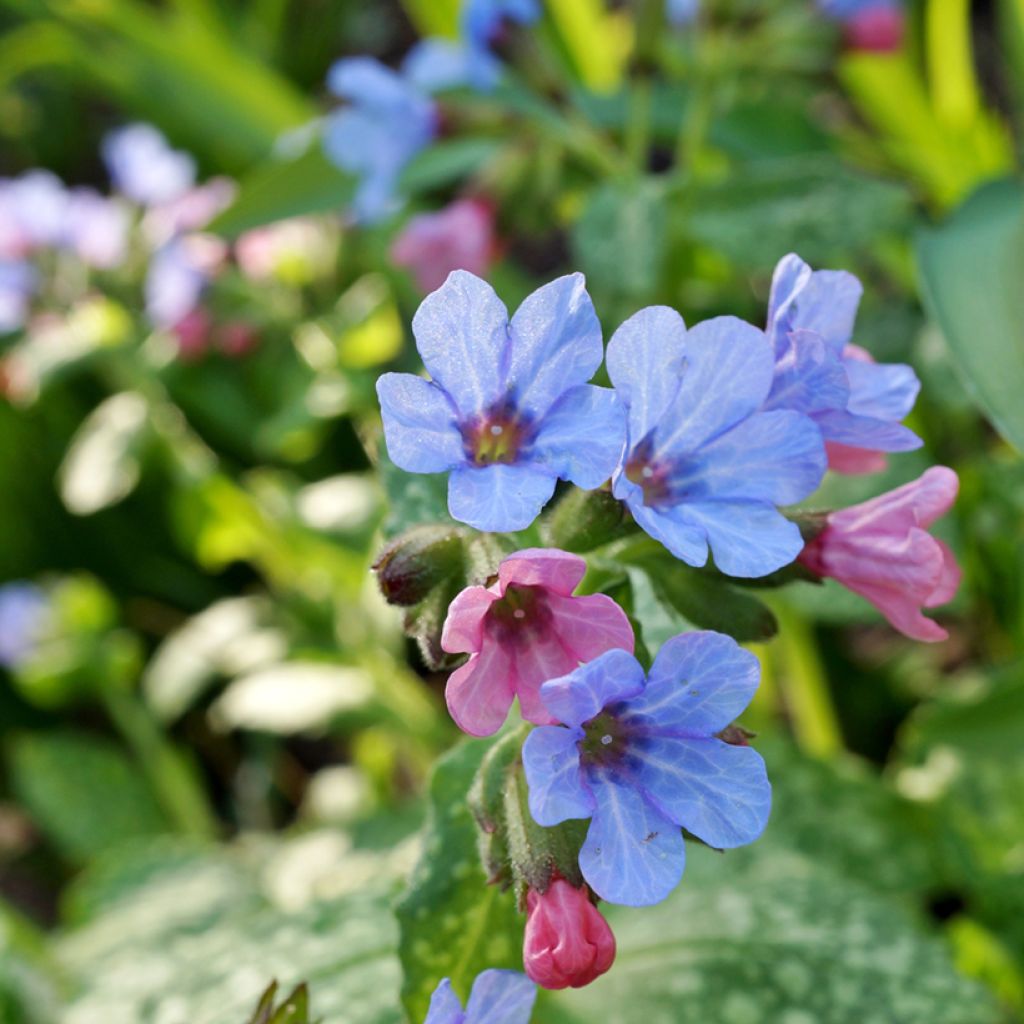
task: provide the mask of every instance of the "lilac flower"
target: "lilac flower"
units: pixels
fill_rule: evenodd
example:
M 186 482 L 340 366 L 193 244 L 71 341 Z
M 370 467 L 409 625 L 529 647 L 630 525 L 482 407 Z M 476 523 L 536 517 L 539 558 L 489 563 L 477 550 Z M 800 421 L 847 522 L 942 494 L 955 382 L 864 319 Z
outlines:
M 544 683 L 540 694 L 550 713 L 566 725 L 537 727 L 528 735 L 522 751 L 532 817 L 542 826 L 553 826 L 570 819 L 592 819 L 578 860 L 583 875 L 591 889 L 606 901 L 634 906 L 653 905 L 666 897 L 680 880 L 686 863 L 682 827 L 714 848 L 727 849 L 751 842 L 763 832 L 770 809 L 770 787 L 762 758 L 751 747 L 730 745 L 717 737 L 750 702 L 759 681 L 759 661 L 728 637 L 714 632 L 698 632 L 672 637 L 661 648 L 646 680 L 640 663 L 627 652 L 613 649 L 564 677 Z
M 327 117 L 323 144 L 328 157 L 341 168 L 357 175 L 360 179 L 354 199 L 354 211 L 359 220 L 370 223 L 383 219 L 397 208 L 396 192 L 400 175 L 407 163 L 434 138 L 437 128 L 436 108 L 428 94 L 408 74 L 396 72 L 370 57 L 355 57 L 336 61 L 328 74 L 328 89 L 340 98 L 349 101 L 349 106 Z
M 478 975 L 474 982 L 468 1004 L 464 1010 L 448 979 L 442 980 L 433 994 L 427 1016 L 424 1024 L 528 1024 L 536 995 L 536 986 L 521 973 L 507 970 L 489 969 Z
M 68 203 L 68 194 L 63 182 L 49 171 L 33 170 L 13 179 L 0 182 L 0 258 L 16 259 L 30 254 L 37 249 L 60 246 L 66 238 L 66 223 Z
M 34 268 L 27 263 L 15 260 L 0 260 L 0 334 L 18 330 L 25 322 L 28 315 L 30 301 L 36 286 L 37 274 Z
M 174 327 L 197 307 L 207 285 L 226 255 L 226 248 L 221 240 L 209 235 L 194 234 L 171 240 L 155 253 L 150 263 L 145 284 L 145 298 L 146 312 L 156 326 L 165 329 Z
M 680 315 L 666 307 L 651 307 L 638 312 L 618 329 L 608 346 L 607 367 L 617 393 L 628 408 L 628 444 L 624 459 L 614 479 L 614 494 L 628 504 L 637 523 L 677 557 L 696 567 L 706 563 L 709 544 L 719 570 L 734 576 L 763 576 L 793 561 L 803 547 L 799 529 L 775 508 L 802 500 L 818 487 L 826 467 L 821 433 L 812 421 L 795 410 L 762 411 L 773 380 L 773 352 L 763 332 L 733 317 L 719 317 L 687 330 Z
M 10 669 L 16 668 L 31 656 L 38 642 L 49 612 L 49 604 L 42 589 L 31 583 L 19 581 L 0 586 L 0 666 Z
M 126 126 L 108 134 L 102 142 L 102 155 L 115 187 L 129 198 L 146 206 L 163 204 L 178 198 L 190 189 L 194 183 L 196 174 L 195 162 L 188 154 L 172 149 L 160 131 L 148 124 L 137 123 Z
M 126 256 L 129 226 L 128 211 L 118 201 L 104 197 L 92 189 L 78 188 L 70 191 L 67 211 L 67 244 L 84 263 L 99 269 L 111 269 L 120 265 Z
M 783 258 L 775 269 L 769 302 L 767 330 L 776 356 L 775 378 L 765 409 L 794 409 L 813 418 L 826 441 L 873 452 L 907 451 L 921 446 L 922 441 L 899 422 L 914 405 L 920 385 L 911 367 L 899 364 L 877 365 L 849 343 L 863 287 L 853 275 L 840 271 L 814 271 L 794 253 Z
M 377 385 L 388 451 L 393 462 L 405 471 L 421 473 L 449 472 L 448 507 L 453 518 L 485 531 L 517 531 L 529 526 L 553 493 L 557 479 L 567 479 L 585 489 L 597 488 L 615 471 L 624 440 L 624 415 L 612 390 L 587 384 L 602 359 L 601 329 L 580 273 L 561 277 L 528 296 L 509 323 L 507 309 L 487 283 L 466 271 L 453 271 L 444 286 L 424 299 L 412 323 L 417 346 L 432 381 L 401 372 L 382 375 Z

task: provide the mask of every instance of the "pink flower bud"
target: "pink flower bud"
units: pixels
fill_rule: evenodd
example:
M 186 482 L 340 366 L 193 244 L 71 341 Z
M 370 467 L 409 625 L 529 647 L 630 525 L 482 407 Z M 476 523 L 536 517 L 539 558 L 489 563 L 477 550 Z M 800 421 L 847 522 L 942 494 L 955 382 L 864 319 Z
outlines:
M 615 958 L 616 947 L 614 936 L 607 922 L 591 901 L 588 887 L 576 888 L 563 879 L 557 877 L 543 894 L 530 889 L 527 894 L 528 914 L 524 942 L 524 969 L 530 979 L 546 989 L 579 988 L 590 983 L 610 968 Z
M 894 627 L 909 637 L 927 642 L 947 639 L 948 632 L 920 611 L 951 601 L 958 587 L 961 574 L 952 551 L 942 542 L 927 534 L 927 528 L 950 508 L 958 491 L 957 473 L 946 467 L 932 467 L 917 480 L 869 501 L 828 515 L 826 528 L 805 547 L 798 560 L 817 575 L 834 578 L 875 605 Z
M 905 15 L 901 8 L 885 3 L 867 8 L 846 21 L 844 34 L 846 45 L 853 50 L 882 53 L 898 50 L 902 45 L 905 27 Z

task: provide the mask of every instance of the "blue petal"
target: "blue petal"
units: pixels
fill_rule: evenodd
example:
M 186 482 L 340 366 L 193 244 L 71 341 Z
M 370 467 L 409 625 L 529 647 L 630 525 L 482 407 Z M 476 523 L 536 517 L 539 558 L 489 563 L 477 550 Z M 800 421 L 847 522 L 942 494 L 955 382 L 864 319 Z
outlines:
M 685 865 L 685 847 L 680 829 L 645 801 L 639 791 L 606 771 L 598 771 L 590 779 L 597 803 L 597 808 L 579 856 L 580 869 L 592 890 L 608 902 L 632 906 L 645 906 L 658 903 L 669 895 L 681 879 Z
M 407 104 L 413 91 L 401 75 L 372 57 L 361 56 L 341 59 L 335 62 L 328 71 L 327 84 L 328 90 L 338 97 L 358 104 L 380 108 L 398 109 Z
M 671 737 L 652 737 L 631 746 L 631 753 L 639 763 L 640 782 L 647 795 L 667 817 L 713 847 L 723 850 L 749 843 L 761 835 L 767 822 L 771 803 L 771 790 L 763 760 L 753 748 L 731 745 L 716 739 L 683 739 Z
M 791 504 L 804 499 L 819 486 L 828 465 L 820 429 L 815 425 L 817 421 L 790 410 L 777 410 L 754 415 L 678 462 L 670 478 L 673 492 L 685 496 L 684 510 L 693 501 L 712 499 L 766 501 L 779 505 Z
M 432 995 L 427 1015 L 424 1024 L 463 1024 L 464 1018 L 462 1007 L 460 1002 L 453 990 L 449 979 L 445 978 L 440 982 Z
M 912 430 L 900 424 L 865 416 L 860 416 L 844 411 L 829 411 L 813 415 L 814 420 L 826 440 L 875 451 L 896 452 L 914 450 L 921 447 L 923 442 Z
M 565 676 L 545 682 L 541 687 L 541 698 L 546 708 L 555 718 L 569 726 L 579 726 L 597 716 L 604 707 L 641 693 L 644 687 L 644 671 L 637 659 L 626 650 L 612 649 Z
M 472 60 L 468 47 L 446 39 L 428 38 L 420 41 L 410 50 L 403 63 L 403 74 L 412 84 L 426 92 L 436 92 L 467 85 L 472 79 L 471 65 Z
M 386 373 L 377 380 L 377 392 L 381 407 L 388 454 L 395 465 L 408 472 L 429 473 L 443 472 L 465 461 L 462 438 L 455 421 L 454 409 L 446 395 L 437 385 L 410 374 Z
M 653 306 L 641 310 L 620 325 L 607 346 L 606 363 L 610 379 L 628 409 L 630 443 L 636 445 L 654 427 L 673 401 L 680 387 L 683 368 L 686 329 L 682 318 L 676 311 L 664 306 Z
M 786 334 L 781 353 L 777 353 L 773 385 L 764 409 L 790 409 L 804 413 L 835 409 L 846 409 L 851 390 L 848 379 L 847 364 L 829 348 L 821 337 L 813 332 L 800 330 Z
M 641 496 L 630 495 L 626 500 L 637 524 L 650 536 L 664 545 L 674 556 L 697 568 L 707 563 L 708 545 L 704 528 L 686 519 L 684 508 L 656 508 L 643 505 Z M 621 497 L 618 487 L 615 495 Z
M 503 398 L 506 392 L 504 369 L 509 337 L 507 309 L 489 284 L 467 271 L 457 270 L 451 273 L 443 286 L 425 298 L 413 318 L 413 330 L 419 352 L 430 375 L 453 399 L 462 417 L 468 419 Z
M 773 351 L 763 332 L 734 317 L 720 317 L 699 324 L 688 331 L 685 344 L 685 366 L 681 385 L 669 408 L 654 431 L 654 458 L 679 456 L 693 450 L 753 413 L 763 404 L 771 388 L 774 370 Z
M 523 974 L 515 971 L 490 969 L 482 972 L 475 980 L 466 1010 L 465 1024 L 528 1024 L 537 993 L 536 985 Z
M 785 256 L 777 263 L 773 275 L 768 305 L 767 330 L 778 355 L 783 351 L 788 333 L 794 328 L 794 306 L 797 295 L 806 287 L 812 273 L 810 266 L 794 253 Z
M 722 572 L 736 577 L 753 578 L 769 574 L 791 563 L 803 549 L 803 540 L 796 524 L 788 520 L 771 505 L 757 502 L 726 501 L 689 502 L 685 507 L 686 517 L 704 527 L 714 556 L 716 567 Z
M 846 271 L 815 271 L 796 298 L 793 328 L 806 329 L 820 334 L 836 354 L 840 354 L 851 339 L 856 315 L 863 289 L 858 279 Z
M 584 737 L 583 729 L 554 726 L 541 726 L 533 729 L 527 737 L 522 749 L 522 759 L 529 792 L 529 809 L 535 821 L 542 826 L 553 826 L 569 819 L 589 818 L 596 807 L 593 796 L 583 780 L 577 743 Z
M 568 388 L 589 381 L 603 360 L 603 349 L 601 327 L 586 289 L 583 274 L 576 273 L 562 277 L 538 289 L 525 299 L 512 319 L 508 374 L 508 386 L 515 395 L 517 407 L 537 418 L 541 417 Z
M 610 478 L 618 466 L 625 443 L 625 412 L 616 394 L 610 389 L 589 385 L 580 385 L 566 391 L 551 408 L 542 421 L 534 443 L 534 458 L 548 466 L 559 477 L 570 481 L 584 489 L 595 489 Z
M 631 701 L 623 719 L 656 734 L 689 737 L 710 737 L 733 722 L 750 703 L 757 688 L 760 676 L 760 663 L 755 655 L 739 646 L 732 638 L 712 631 L 697 631 L 673 637 L 663 644 L 652 665 L 646 690 Z
M 920 389 L 920 383 L 911 367 L 901 364 L 878 364 L 856 359 L 845 359 L 844 364 L 850 385 L 850 400 L 847 409 L 852 413 L 884 420 L 898 421 L 904 418 L 912 409 Z
M 493 464 L 485 467 L 465 466 L 454 469 L 449 479 L 448 502 L 449 511 L 453 518 L 484 532 L 513 532 L 525 529 L 530 526 L 554 492 L 556 478 L 544 469 L 529 465 Z

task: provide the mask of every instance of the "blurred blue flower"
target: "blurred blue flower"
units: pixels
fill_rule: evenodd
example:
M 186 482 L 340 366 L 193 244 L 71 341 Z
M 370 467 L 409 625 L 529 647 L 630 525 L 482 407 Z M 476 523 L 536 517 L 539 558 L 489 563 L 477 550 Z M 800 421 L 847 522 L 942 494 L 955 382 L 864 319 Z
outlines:
M 700 9 L 700 0 L 666 0 L 666 15 L 671 24 L 682 27 L 691 24 L 698 16 Z
M 578 860 L 589 888 L 606 901 L 640 907 L 662 901 L 678 883 L 686 866 L 682 827 L 714 848 L 725 849 L 749 843 L 762 833 L 770 811 L 771 791 L 762 757 L 750 747 L 728 744 L 716 736 L 747 707 L 759 683 L 758 659 L 727 636 L 709 631 L 674 636 L 662 646 L 645 681 L 642 665 L 627 651 L 611 650 L 568 675 L 541 686 L 541 701 L 564 726 L 538 726 L 526 738 L 522 753 L 532 817 L 542 826 L 553 826 L 570 819 L 592 819 Z
M 523 973 L 507 970 L 488 969 L 482 972 L 475 979 L 467 1006 L 464 1010 L 448 979 L 443 979 L 433 993 L 425 1024 L 527 1024 L 536 998 L 536 986 Z
M 48 170 L 31 170 L 17 178 L 0 181 L 0 258 L 12 259 L 28 255 L 36 249 L 61 246 L 66 239 L 69 196 L 63 182 Z
M 193 234 L 173 238 L 155 252 L 150 262 L 145 283 L 145 298 L 146 312 L 156 326 L 167 329 L 175 326 L 197 307 L 206 288 L 226 254 L 221 240 L 208 235 Z
M 37 283 L 37 274 L 34 268 L 25 262 L 6 260 L 0 260 L 0 333 L 15 331 L 23 325 L 28 315 L 29 304 Z
M 125 257 L 128 243 L 129 221 L 128 211 L 123 203 L 101 195 L 93 189 L 78 188 L 70 191 L 67 212 L 67 236 L 66 243 L 86 264 L 99 269 L 110 269 L 121 264 Z
M 818 9 L 827 16 L 839 21 L 846 21 L 852 19 L 865 12 L 880 9 L 898 10 L 902 8 L 902 0 L 817 0 Z
M 19 581 L 0 586 L 0 665 L 9 669 L 16 668 L 31 656 L 37 645 L 49 611 L 49 603 L 42 589 L 31 583 Z
M 776 362 L 774 382 L 765 409 L 794 409 L 813 418 L 827 441 L 870 451 L 893 452 L 920 448 L 922 441 L 899 421 L 911 411 L 921 385 L 911 367 L 900 364 L 876 365 L 867 352 L 849 344 L 862 291 L 858 278 L 844 271 L 814 271 L 794 253 L 782 258 L 774 272 L 768 311 L 768 335 L 774 347 Z
M 144 205 L 159 205 L 176 199 L 189 190 L 195 182 L 196 172 L 195 162 L 188 154 L 172 149 L 162 134 L 149 124 L 135 123 L 111 132 L 102 141 L 102 155 L 115 187 L 129 198 Z
M 354 211 L 358 219 L 367 223 L 379 221 L 398 208 L 397 191 L 399 177 L 406 164 L 435 137 L 437 126 L 437 110 L 426 91 L 407 72 L 399 73 L 368 56 L 339 60 L 330 68 L 327 87 L 337 96 L 350 102 L 347 107 L 330 115 L 325 123 L 324 146 L 328 157 L 341 168 L 360 178 L 354 201 Z M 427 71 L 417 67 L 418 58 L 410 55 L 410 66 L 425 76 Z
M 413 473 L 449 472 L 448 505 L 452 517 L 484 531 L 517 531 L 529 526 L 553 493 L 557 478 L 566 479 L 585 489 L 597 488 L 615 471 L 625 438 L 624 412 L 612 390 L 587 384 L 602 361 L 601 328 L 580 273 L 561 277 L 528 296 L 510 322 L 504 305 L 488 284 L 467 271 L 453 271 L 444 285 L 424 300 L 412 321 L 417 347 L 432 381 L 401 372 L 382 375 L 377 384 L 389 454 L 396 466 Z
M 820 431 L 808 417 L 791 410 L 762 411 L 773 382 L 774 364 L 772 349 L 763 332 L 733 317 L 719 317 L 687 330 L 680 315 L 667 307 L 650 307 L 635 314 L 617 330 L 607 349 L 607 367 L 616 391 L 628 408 L 628 443 L 624 461 L 614 479 L 614 495 L 627 502 L 638 525 L 682 560 L 699 567 L 707 561 L 709 544 L 718 569 L 733 576 L 754 577 L 768 574 L 793 561 L 804 546 L 799 530 L 775 507 L 801 501 L 818 487 L 827 464 Z
M 460 23 L 462 41 L 467 53 L 467 82 L 476 89 L 487 90 L 496 85 L 501 73 L 501 62 L 490 51 L 506 20 L 521 24 L 529 24 L 538 19 L 541 13 L 540 6 L 537 0 L 466 0 L 463 6 Z

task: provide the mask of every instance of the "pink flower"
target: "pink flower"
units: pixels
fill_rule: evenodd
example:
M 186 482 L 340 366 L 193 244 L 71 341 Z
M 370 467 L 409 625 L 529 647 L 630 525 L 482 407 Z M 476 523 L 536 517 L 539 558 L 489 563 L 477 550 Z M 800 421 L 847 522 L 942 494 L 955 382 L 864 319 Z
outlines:
M 542 987 L 549 989 L 577 988 L 587 985 L 610 968 L 615 958 L 616 944 L 611 928 L 592 902 L 586 885 L 578 889 L 563 879 L 557 877 L 543 894 L 531 889 L 527 893 L 527 921 L 524 939 L 524 969 L 529 978 Z
M 825 441 L 829 469 L 846 475 L 861 475 L 880 472 L 887 467 L 887 459 L 884 453 L 847 445 L 837 442 Z
M 441 287 L 452 270 L 465 269 L 479 276 L 485 276 L 495 255 L 494 220 L 492 208 L 482 200 L 462 199 L 437 212 L 420 215 L 411 219 L 392 246 L 391 257 L 395 265 L 410 269 L 421 291 L 428 294 Z
M 177 342 L 179 357 L 188 362 L 198 360 L 207 353 L 212 329 L 212 320 L 208 312 L 201 307 L 195 307 L 179 320 L 171 330 Z
M 946 640 L 948 632 L 920 611 L 951 601 L 958 587 L 961 573 L 950 547 L 926 533 L 927 528 L 950 508 L 958 491 L 957 473 L 942 466 L 930 468 L 917 480 L 864 503 L 829 514 L 825 529 L 803 549 L 798 561 L 820 576 L 834 578 L 875 605 L 895 628 L 912 638 L 924 641 Z
M 905 28 L 905 14 L 899 7 L 883 3 L 861 11 L 846 21 L 844 28 L 845 43 L 851 49 L 866 52 L 884 53 L 897 50 L 902 46 Z
M 503 723 L 516 695 L 524 718 L 536 724 L 555 724 L 539 698 L 540 684 L 566 674 L 610 649 L 619 648 L 632 652 L 634 644 L 633 630 L 625 613 L 607 595 L 571 596 L 587 569 L 584 558 L 555 549 L 525 549 L 502 560 L 497 579 L 490 587 L 474 586 L 463 590 L 450 605 L 441 638 L 441 648 L 450 653 L 469 652 L 471 658 L 450 676 L 446 692 L 448 707 L 460 729 L 476 737 L 494 734 Z

